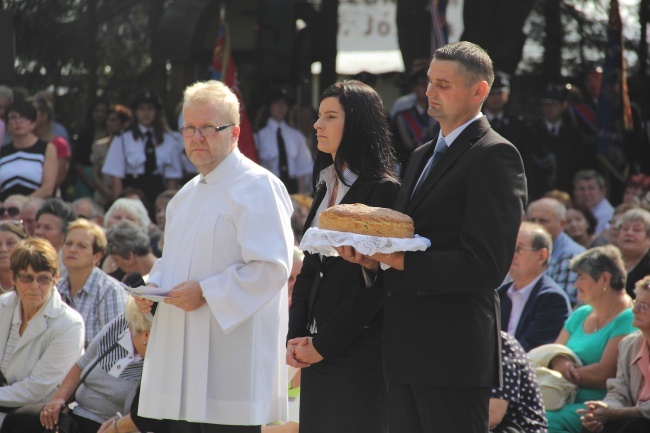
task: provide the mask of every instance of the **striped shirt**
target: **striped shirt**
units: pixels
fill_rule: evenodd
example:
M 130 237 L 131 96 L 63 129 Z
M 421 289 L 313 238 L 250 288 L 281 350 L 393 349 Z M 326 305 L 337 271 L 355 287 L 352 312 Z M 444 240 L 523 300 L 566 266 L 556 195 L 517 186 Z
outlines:
M 128 295 L 118 282 L 100 269 L 95 267 L 80 290 L 72 297 L 70 291 L 70 283 L 68 278 L 63 279 L 59 282 L 58 289 L 63 301 L 80 313 L 84 320 L 86 333 L 85 338 L 86 347 L 105 325 L 124 312 L 126 300 Z
M 4 201 L 9 195 L 15 194 L 28 195 L 40 188 L 42 183 L 46 149 L 48 143 L 39 139 L 35 144 L 27 148 L 21 149 L 14 147 L 13 143 L 0 147 L 0 201 Z

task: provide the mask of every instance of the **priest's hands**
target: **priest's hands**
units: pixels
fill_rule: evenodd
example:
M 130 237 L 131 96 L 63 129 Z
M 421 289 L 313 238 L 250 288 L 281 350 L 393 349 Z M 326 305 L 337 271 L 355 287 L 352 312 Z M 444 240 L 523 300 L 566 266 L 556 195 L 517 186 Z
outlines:
M 203 294 L 203 292 L 198 282 L 194 281 L 188 281 L 174 286 L 168 294 L 169 298 L 165 298 L 165 303 L 173 305 L 185 311 L 192 311 L 197 309 L 207 302 Z
M 318 352 L 313 345 L 312 342 L 313 337 L 300 337 L 289 340 L 287 344 L 286 361 L 287 364 L 293 367 L 300 368 L 304 368 L 321 361 L 324 359 Z

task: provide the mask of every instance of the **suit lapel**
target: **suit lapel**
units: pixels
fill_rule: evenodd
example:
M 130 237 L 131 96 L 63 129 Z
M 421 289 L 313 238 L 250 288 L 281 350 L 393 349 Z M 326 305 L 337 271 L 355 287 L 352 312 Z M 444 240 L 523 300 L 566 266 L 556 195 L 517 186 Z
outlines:
M 316 187 L 314 198 L 303 228 L 302 232 L 303 236 L 309 227 L 310 228 L 316 212 L 325 196 L 327 189 L 325 181 L 321 181 Z
M 435 167 L 431 171 L 425 180 L 423 179 L 422 184 L 416 192 L 407 207 L 407 214 L 411 214 L 414 209 L 428 193 L 428 192 L 463 153 L 467 150 L 484 135 L 484 134 L 491 127 L 484 116 L 468 125 L 462 133 L 456 138 Z M 421 172 L 421 168 L 417 173 L 418 178 Z
M 427 162 L 435 150 L 435 145 L 432 140 L 418 148 L 412 153 L 406 168 L 415 167 L 417 168 L 412 170 L 407 169 L 401 185 L 400 191 L 396 200 L 395 210 L 402 212 L 406 212 L 409 204 L 414 187 Z

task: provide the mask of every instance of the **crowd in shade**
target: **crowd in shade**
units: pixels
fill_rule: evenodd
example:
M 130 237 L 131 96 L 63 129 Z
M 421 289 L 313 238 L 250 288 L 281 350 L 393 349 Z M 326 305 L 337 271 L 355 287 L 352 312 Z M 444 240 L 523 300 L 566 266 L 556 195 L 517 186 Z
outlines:
M 53 94 L 43 91 L 30 95 L 0 84 L 0 311 L 0 351 L 0 432 L 38 432 L 53 428 L 65 417 L 71 417 L 81 432 L 169 431 L 168 425 L 138 417 L 139 386 L 150 336 L 156 338 L 149 311 L 130 297 L 121 281 L 131 273 L 159 276 L 166 239 L 178 246 L 183 234 L 166 229 L 167 209 L 180 191 L 212 181 L 187 151 L 189 143 L 238 128 L 238 121 L 198 124 L 196 106 L 209 103 L 197 96 L 180 115 L 178 132 L 169 127 L 160 97 L 146 90 L 124 104 L 98 99 L 90 106 L 82 129 L 71 134 L 57 119 Z M 624 178 L 599 159 L 597 111 L 603 70 L 597 65 L 589 65 L 579 86 L 550 82 L 539 96 L 539 114 L 532 119 L 508 111 L 512 78 L 497 71 L 482 105 L 482 121 L 516 147 L 525 171 L 528 197 L 506 278 L 495 287 L 500 307 L 500 355 L 503 386 L 490 389 L 489 431 L 515 433 L 650 432 L 650 173 L 650 146 L 642 115 L 635 107 L 633 128 L 626 135 Z M 259 167 L 237 153 L 245 169 L 284 185 L 279 201 L 289 192 L 294 250 L 288 284 L 289 298 L 287 346 L 289 421 L 264 420 L 262 432 L 387 432 L 385 372 L 382 350 L 385 293 L 364 286 L 367 264 L 301 251 L 298 246 L 306 229 L 317 226 L 320 213 L 336 204 L 355 203 L 394 208 L 400 185 L 417 150 L 442 134 L 441 125 L 430 114 L 431 64 L 427 58 L 412 64 L 407 78 L 409 91 L 387 110 L 375 88 L 356 80 L 344 80 L 327 88 L 318 102 L 317 117 L 309 109 L 298 117 L 291 94 L 279 87 L 270 89 L 254 125 Z M 455 356 L 442 345 L 439 357 Z M 72 398 L 77 404 L 69 414 L 65 409 Z M 548 390 L 566 390 L 553 398 Z

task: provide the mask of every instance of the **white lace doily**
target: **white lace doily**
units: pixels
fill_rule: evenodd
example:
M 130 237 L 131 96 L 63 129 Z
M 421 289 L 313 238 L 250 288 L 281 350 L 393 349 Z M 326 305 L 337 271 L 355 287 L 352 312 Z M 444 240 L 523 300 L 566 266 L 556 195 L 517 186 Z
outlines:
M 432 244 L 428 239 L 417 235 L 413 238 L 392 238 L 355 234 L 353 233 L 319 229 L 313 227 L 308 229 L 304 235 L 300 244 L 300 248 L 311 253 L 318 253 L 327 256 L 339 256 L 334 248 L 347 245 L 352 246 L 363 255 L 372 255 L 378 252 L 388 254 L 395 252 L 416 251 L 424 251 Z

